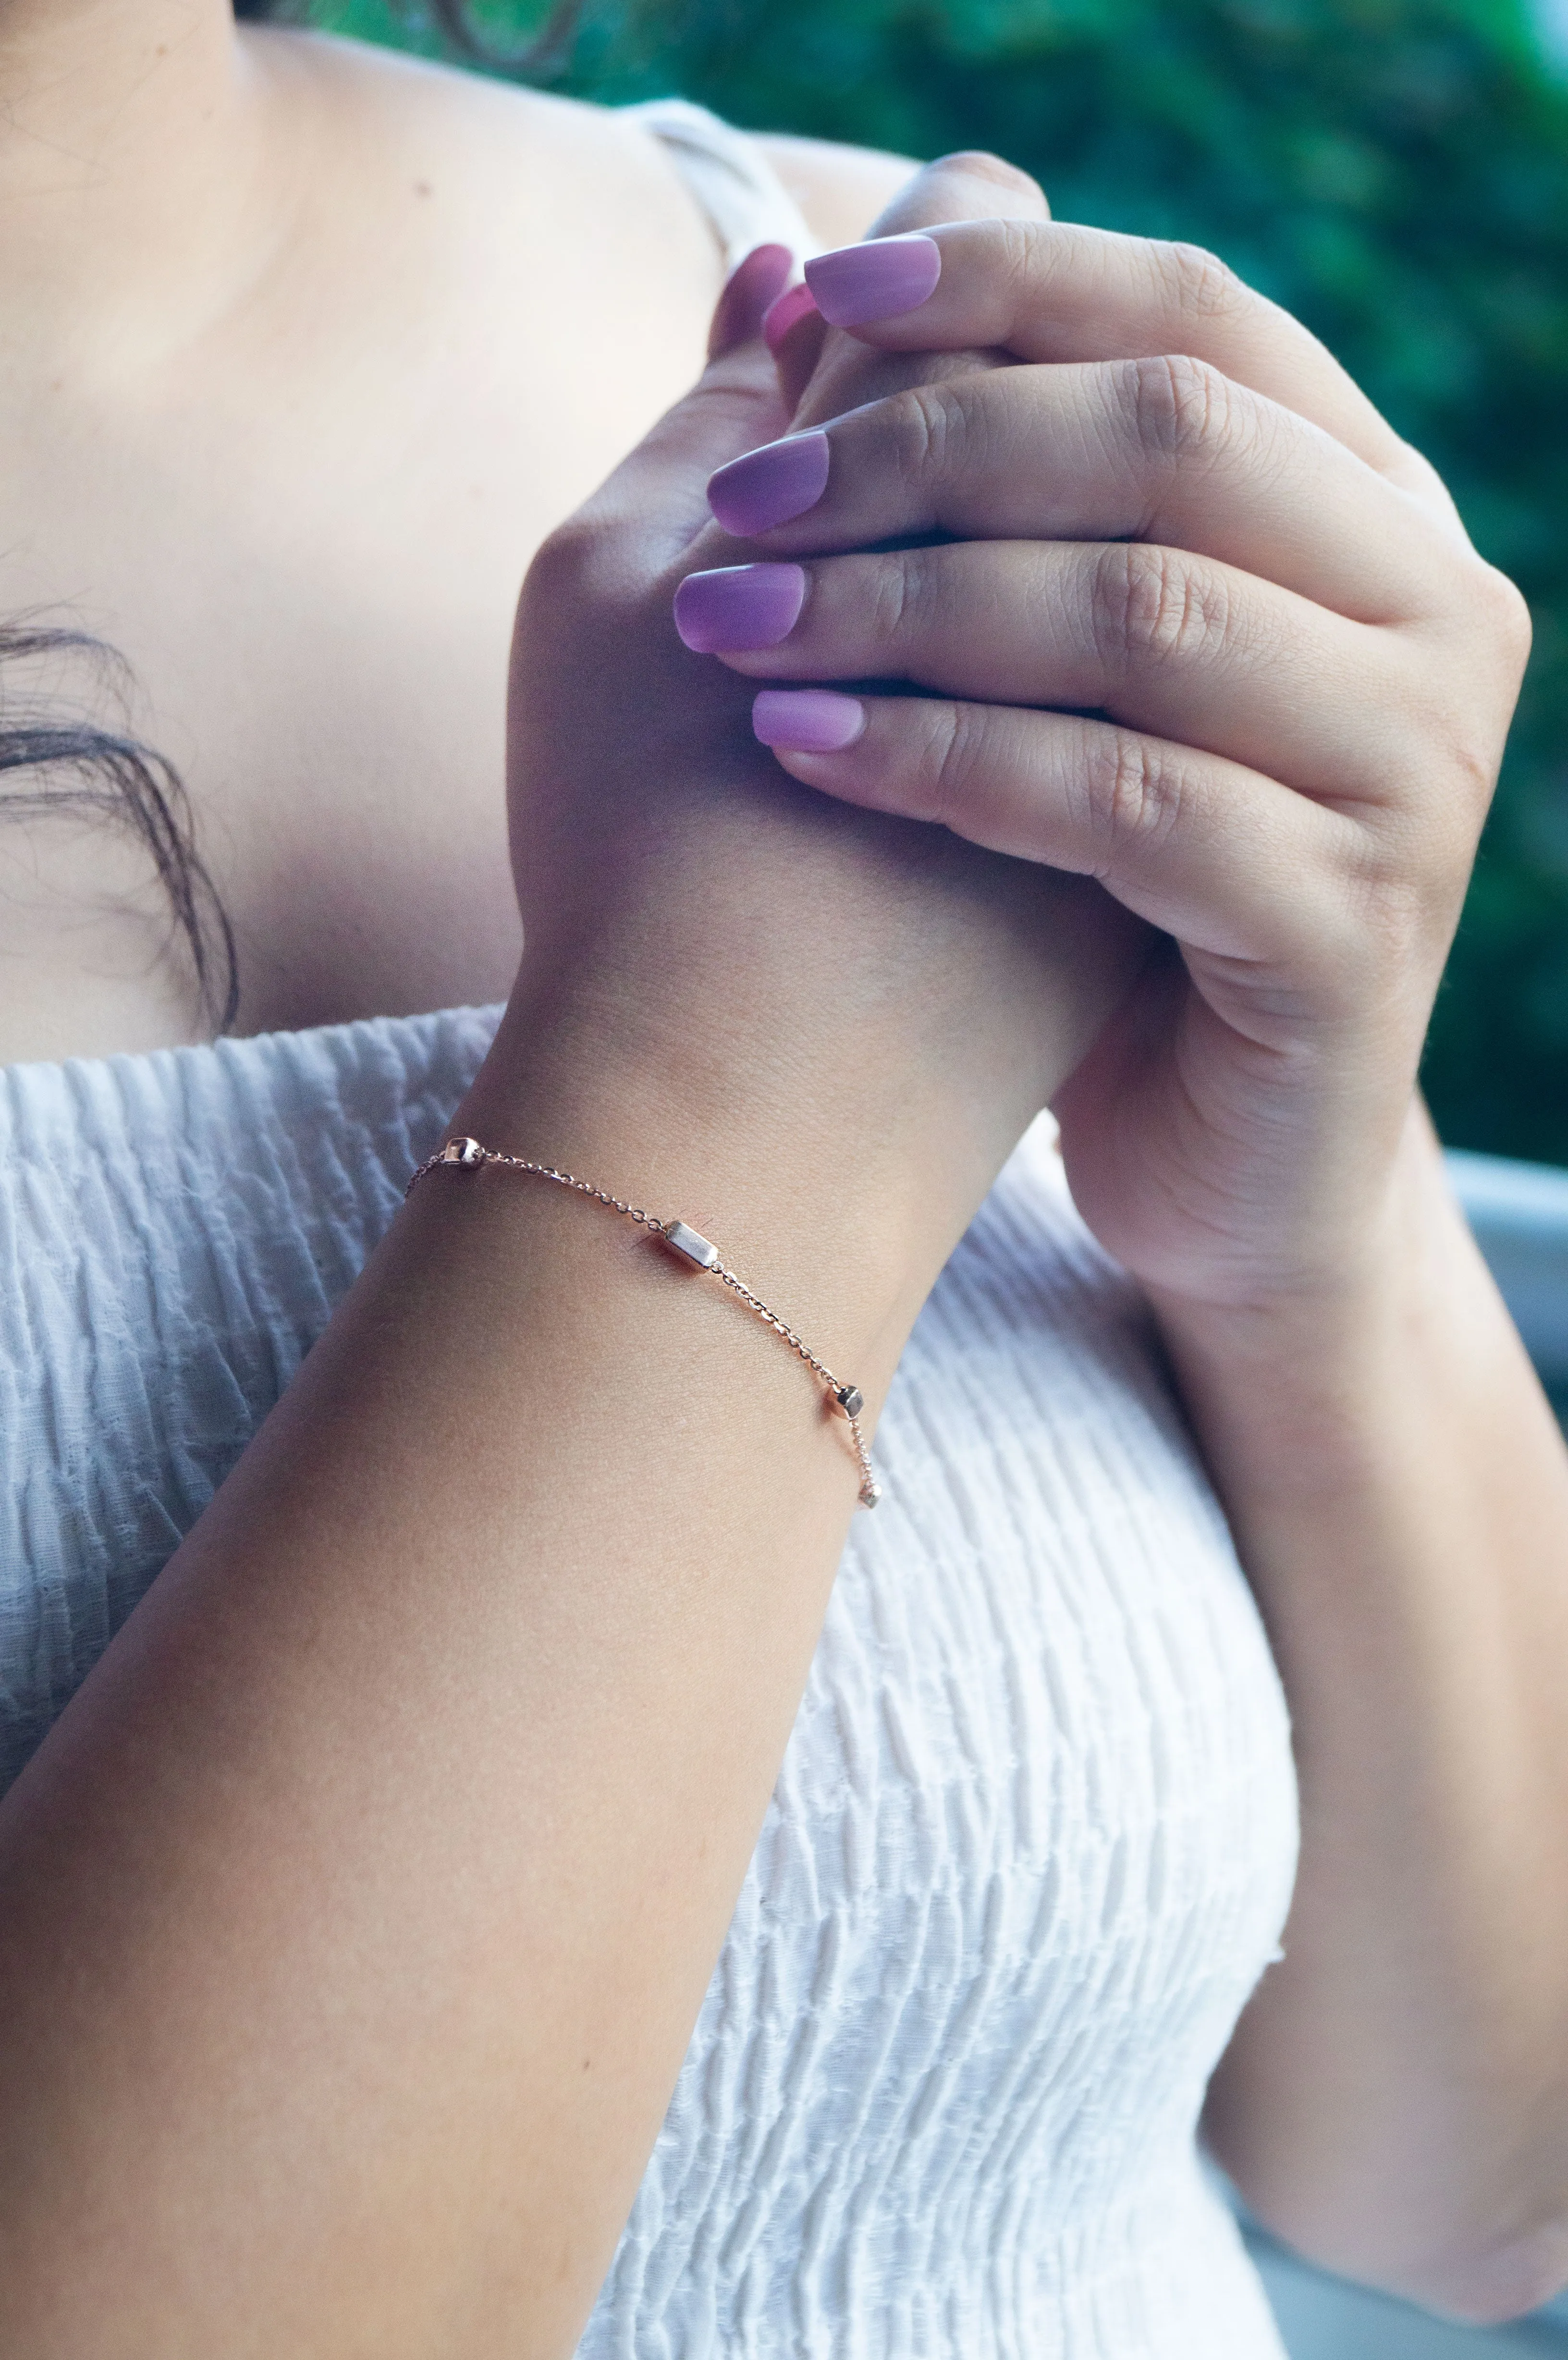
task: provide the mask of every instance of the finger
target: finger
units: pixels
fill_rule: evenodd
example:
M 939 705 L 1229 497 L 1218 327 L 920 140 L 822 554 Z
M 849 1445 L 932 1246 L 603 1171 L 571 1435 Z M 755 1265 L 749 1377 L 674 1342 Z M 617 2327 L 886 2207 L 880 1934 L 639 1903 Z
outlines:
M 1334 960 L 1345 926 L 1340 879 L 1355 857 L 1360 835 L 1352 822 L 1237 764 L 1093 719 L 966 703 L 772 689 L 758 693 L 754 728 L 790 775 L 846 803 L 943 825 L 985 847 L 1098 880 L 1126 907 L 1203 956 L 1316 972 Z
M 781 385 L 797 423 L 815 422 L 931 374 L 931 364 L 898 355 L 873 355 L 863 344 L 828 330 L 806 285 L 782 300 L 773 324 Z M 926 224 L 992 216 L 1035 222 L 1049 219 L 1049 207 L 1037 181 L 998 158 L 980 151 L 964 151 L 935 159 L 915 173 L 880 215 L 873 234 L 879 237 L 920 229 Z M 975 353 L 952 348 L 945 374 L 959 374 L 965 367 L 997 365 L 1000 354 L 983 364 Z
M 659 421 L 578 513 L 585 530 L 630 518 L 646 536 L 656 562 L 673 563 L 712 522 L 705 488 L 715 469 L 768 437 L 779 435 L 788 422 L 773 362 L 761 333 L 763 320 L 792 263 L 788 248 L 764 246 L 746 257 L 726 285 L 716 308 L 711 341 L 714 354 L 695 387 Z
M 690 574 L 676 593 L 675 622 L 686 645 L 761 682 L 904 681 L 947 696 L 1008 705 L 1094 709 L 1116 722 L 1255 766 L 1300 792 L 1338 801 L 1390 802 L 1407 786 L 1431 700 L 1430 659 L 1413 639 L 1348 620 L 1260 579 L 1181 551 L 1138 543 L 960 542 Z
M 815 257 L 806 265 L 807 282 L 824 318 L 883 352 L 923 352 L 994 344 L 1028 362 L 1054 363 L 1144 358 L 1176 352 L 1206 362 L 1233 380 L 1310 420 L 1373 466 L 1405 481 L 1413 454 L 1324 346 L 1288 312 L 1248 287 L 1214 256 L 1194 246 L 1144 239 L 1077 225 L 1023 219 L 930 221 L 929 215 L 920 236 L 877 240 Z
M 1208 555 L 1360 620 L 1377 623 L 1421 615 L 1448 593 L 1464 544 L 1428 508 L 1308 421 L 1226 378 L 1210 366 L 1180 355 L 1090 366 L 1008 367 L 910 388 L 735 460 L 708 487 L 713 512 L 729 533 L 765 541 L 769 556 L 816 554 L 942 530 L 961 538 L 1142 540 Z
M 987 151 L 964 150 L 939 157 L 918 170 L 886 207 L 868 235 L 877 239 L 923 229 L 936 224 L 1003 219 L 1037 223 L 1050 220 L 1050 208 L 1042 189 L 1028 173 Z
M 795 266 L 791 248 L 779 244 L 764 244 L 753 249 L 732 273 L 722 292 L 711 323 L 707 356 L 712 361 L 764 333 L 766 322 L 788 285 Z

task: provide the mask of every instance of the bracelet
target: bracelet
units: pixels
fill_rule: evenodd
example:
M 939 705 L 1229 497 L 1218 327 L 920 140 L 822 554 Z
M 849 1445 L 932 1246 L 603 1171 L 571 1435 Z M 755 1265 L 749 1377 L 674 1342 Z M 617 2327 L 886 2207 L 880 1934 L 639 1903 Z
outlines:
M 491 1164 L 530 1175 L 587 1196 L 659 1237 L 690 1268 L 716 1278 L 764 1323 L 777 1332 L 824 1386 L 831 1404 L 847 1422 L 860 1474 L 859 1504 L 869 1509 L 881 1498 L 860 1423 L 865 1400 L 858 1386 L 840 1381 L 799 1336 L 724 1262 L 713 1243 L 679 1218 L 662 1220 L 570 1173 L 501 1151 L 486 1148 L 470 1136 L 453 1136 L 413 1172 L 405 1191 L 405 1201 L 424 1176 L 439 1167 L 472 1171 Z

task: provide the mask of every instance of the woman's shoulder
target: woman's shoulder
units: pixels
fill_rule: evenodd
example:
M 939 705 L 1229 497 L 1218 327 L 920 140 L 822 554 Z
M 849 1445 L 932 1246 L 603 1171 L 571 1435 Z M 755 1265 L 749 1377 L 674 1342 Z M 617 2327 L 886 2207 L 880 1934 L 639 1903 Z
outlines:
M 790 135 L 757 134 L 756 142 L 802 212 L 820 246 L 829 248 L 861 239 L 898 190 L 919 168 L 915 160 L 880 151 Z
M 500 204 L 537 200 L 542 179 L 563 199 L 575 194 L 593 211 L 630 201 L 690 210 L 639 109 L 608 107 L 484 76 L 452 66 L 339 37 L 266 27 L 246 27 L 243 36 L 263 70 L 310 86 L 336 127 L 382 151 L 396 169 L 424 153 L 424 177 L 433 193 L 438 168 L 453 191 L 488 191 Z M 755 134 L 757 148 L 799 205 L 818 244 L 829 246 L 859 237 L 914 167 L 909 160 L 837 143 L 770 132 Z

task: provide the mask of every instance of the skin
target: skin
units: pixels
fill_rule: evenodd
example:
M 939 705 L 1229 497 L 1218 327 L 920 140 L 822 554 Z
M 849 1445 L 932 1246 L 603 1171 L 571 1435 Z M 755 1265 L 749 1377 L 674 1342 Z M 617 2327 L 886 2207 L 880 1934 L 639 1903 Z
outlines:
M 787 639 L 723 661 L 754 681 L 909 680 L 932 694 L 861 697 L 862 729 L 842 751 L 778 755 L 789 773 L 858 808 L 901 813 L 1013 856 L 1090 877 L 1168 940 L 1054 1101 L 1076 1202 L 1101 1239 L 1144 1283 L 1269 1625 L 1291 1699 L 1303 1796 L 1302 1871 L 1284 1943 L 1214 2081 L 1210 2138 L 1260 2214 L 1315 2258 L 1474 2319 L 1508 2317 L 1558 2290 L 1568 2270 L 1568 1716 L 1557 1671 L 1568 1636 L 1568 1453 L 1445 1184 L 1414 1074 L 1529 646 L 1523 602 L 1470 548 L 1443 487 L 1301 329 L 1199 254 L 1049 224 L 1028 218 L 940 227 L 942 277 L 926 305 L 855 334 L 888 353 L 998 346 L 1015 362 L 846 410 L 808 390 L 795 426 L 830 421 L 827 488 L 815 507 L 742 550 L 716 536 L 705 555 L 802 561 L 806 593 Z M 865 545 L 936 530 L 953 541 L 866 554 Z
M 82 624 L 127 659 L 134 725 L 185 777 L 204 854 L 239 935 L 242 1032 L 506 998 L 521 943 L 506 856 L 503 728 L 508 643 L 519 584 L 533 552 L 697 377 L 724 263 L 710 229 L 652 136 L 610 114 L 318 37 L 233 25 L 225 0 L 0 0 L 0 433 L 7 456 L 0 612 Z M 7 1060 L 145 1048 L 203 1037 L 206 1022 L 146 858 L 99 821 L 0 826 L 0 1056 Z M 772 153 L 826 243 L 856 237 L 908 171 L 895 160 L 786 139 Z M 25 685 L 115 721 L 114 683 L 58 662 Z
M 1199 923 L 1149 909 L 1189 951 L 1177 970 L 1097 882 L 1066 883 L 1037 865 L 1053 802 L 1002 719 L 971 722 L 970 799 L 893 819 L 817 798 L 848 773 L 785 779 L 745 738 L 746 687 L 672 647 L 667 606 L 681 573 L 741 552 L 698 536 L 706 469 L 789 423 L 755 347 L 719 373 L 533 571 L 513 677 L 512 836 L 531 951 L 497 1048 L 461 1122 L 485 1137 L 535 1142 L 706 1227 L 877 1403 L 918 1304 L 1024 1120 L 1054 1092 L 1089 1213 L 1148 1281 L 1279 1644 L 1301 1733 L 1308 1828 L 1290 1957 L 1250 2011 L 1215 2091 L 1214 2136 L 1252 2196 L 1312 2250 L 1483 2315 L 1516 2307 L 1561 2278 L 1562 1717 L 1538 1666 L 1558 1659 L 1564 1473 L 1552 1430 L 1410 1113 L 1412 1055 L 1440 917 L 1402 958 L 1324 983 L 1304 928 L 1272 979 L 1326 1045 L 1225 1065 L 1245 1027 L 1204 1035 L 1249 1130 L 1225 1139 L 1246 1283 L 1226 1291 L 1160 1174 L 1173 1043 L 1198 1027 Z M 668 2095 L 787 1735 L 854 1495 L 854 1468 L 802 1401 L 800 1371 L 632 1246 L 614 1260 L 559 1198 L 437 1175 L 416 1198 L 278 1413 L 0 1810 L 0 2325 L 15 2354 L 568 2352 L 598 2283 Z M 358 541 L 335 705 L 343 810 L 374 814 L 340 836 L 337 798 L 253 799 L 254 879 L 287 847 L 293 875 L 255 909 L 300 1006 L 331 1014 L 372 921 L 342 923 L 342 972 L 321 981 L 321 917 L 353 921 L 354 878 L 401 815 L 398 681 L 354 654 L 391 541 Z M 192 677 L 276 691 L 231 741 L 244 754 L 313 677 L 267 639 L 309 566 L 269 576 L 251 661 L 173 628 Z M 978 379 L 972 347 L 1009 344 L 1013 323 L 924 323 L 908 351 L 953 336 L 964 357 L 860 377 L 833 343 L 804 415 L 834 416 L 906 374 Z M 408 837 L 374 906 L 411 956 L 485 943 L 470 893 L 440 911 L 410 890 L 430 839 Z M 1243 861 L 1182 879 L 1179 831 L 1164 831 L 1198 920 L 1256 924 L 1280 912 Z M 115 393 L 167 386 L 179 337 L 157 305 L 100 355 Z M 916 196 L 898 224 L 1037 202 L 986 166 Z M 263 486 L 280 499 L 320 442 L 256 412 Z M 1505 601 L 1467 574 L 1456 595 L 1506 682 Z M 1059 362 L 1125 361 L 1132 313 L 1096 354 L 1101 284 Z M 209 169 L 248 187 L 244 111 L 216 120 Z M 239 230 L 182 192 L 231 297 Z M 1018 861 L 972 845 L 1007 774 Z M 1138 1146 L 1122 1196 L 1094 1192 L 1094 1141 Z M 47 237 L 14 273 L 48 344 Z M 1283 1115 L 1309 1185 L 1283 1194 L 1265 1154 Z M 141 49 L 103 120 L 140 121 L 128 89 L 161 87 Z M 16 404 L 17 432 L 51 441 L 41 371 Z M 404 967 L 413 1004 L 490 993 Z M 408 645 L 452 586 L 433 574 L 408 594 Z M 1130 901 L 1116 831 L 1083 867 Z M 212 465 L 201 516 L 227 511 L 233 464 Z M 95 1016 L 116 1045 L 138 1006 L 125 995 Z M 824 1175 L 846 1172 L 831 1235 L 819 1234 Z M 219 347 L 185 316 L 186 366 Z M 1435 913 L 1461 860 L 1421 882 Z M 321 873 L 338 898 L 296 912 Z M 441 841 L 463 844 L 454 789 Z

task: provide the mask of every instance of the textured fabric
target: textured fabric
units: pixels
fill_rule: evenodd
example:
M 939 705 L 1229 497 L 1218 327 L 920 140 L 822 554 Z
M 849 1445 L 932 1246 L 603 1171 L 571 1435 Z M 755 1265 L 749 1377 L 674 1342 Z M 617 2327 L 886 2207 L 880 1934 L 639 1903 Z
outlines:
M 1205 2080 L 1283 1922 L 1294 1860 L 1294 1798 L 1284 1705 L 1251 1598 L 1167 1390 L 1136 1295 L 1076 1221 L 1045 1126 L 1025 1142 L 939 1283 L 907 1351 L 876 1442 L 885 1503 L 855 1520 L 798 1723 L 670 2111 L 583 2349 L 583 2360 L 832 2356 L 832 2360 L 1278 2360 L 1279 2347 L 1252 2270 L 1197 2164 L 1193 2129 Z M 0 1075 L 0 1760 L 14 1773 L 193 1520 L 343 1294 L 478 1065 L 495 1012 L 464 1011 Z

